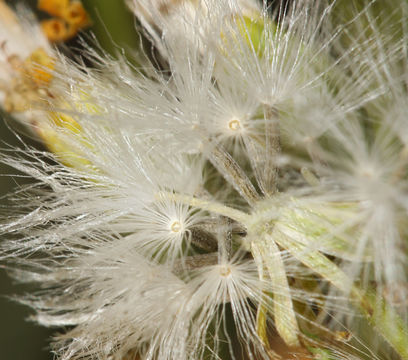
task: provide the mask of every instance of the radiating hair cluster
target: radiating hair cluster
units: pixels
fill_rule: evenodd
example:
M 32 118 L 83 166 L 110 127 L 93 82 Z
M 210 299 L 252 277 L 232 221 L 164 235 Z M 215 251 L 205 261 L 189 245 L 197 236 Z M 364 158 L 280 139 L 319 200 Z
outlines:
M 269 4 L 251 0 L 148 1 L 128 0 L 148 47 L 131 61 L 122 55 L 115 59 L 85 41 L 82 57 L 71 60 L 52 46 L 25 10 L 12 10 L 0 0 L 0 104 L 45 144 L 47 152 L 24 145 L 21 149 L 3 150 L 0 161 L 35 179 L 34 184 L 18 189 L 12 200 L 16 211 L 4 213 L 0 231 L 10 239 L 0 244 L 0 259 L 18 281 L 37 283 L 38 290 L 18 299 L 34 309 L 33 319 L 42 325 L 67 329 L 54 337 L 54 350 L 59 359 L 166 360 L 249 359 L 408 359 L 407 300 L 408 144 L 407 129 L 407 3 L 397 0 L 382 8 L 381 1 L 294 1 Z M 33 28 L 36 34 L 27 48 L 26 41 Z

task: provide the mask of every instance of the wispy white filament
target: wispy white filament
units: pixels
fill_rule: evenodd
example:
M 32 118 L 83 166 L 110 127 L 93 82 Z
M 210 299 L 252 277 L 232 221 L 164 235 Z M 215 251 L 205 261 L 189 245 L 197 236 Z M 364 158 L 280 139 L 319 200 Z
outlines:
M 374 310 L 361 299 L 365 290 L 370 294 L 375 291 L 406 321 L 407 273 L 407 177 L 408 153 L 406 89 L 407 66 L 405 26 L 398 42 L 380 32 L 373 17 L 374 2 L 355 14 L 349 24 L 336 26 L 333 17 L 337 2 L 323 3 L 296 1 L 290 6 L 281 5 L 274 14 L 254 1 L 208 1 L 132 1 L 132 8 L 160 56 L 136 70 L 123 60 L 111 60 L 90 50 L 85 55 L 95 62 L 95 69 L 72 63 L 61 55 L 57 57 L 48 109 L 40 108 L 48 140 L 59 146 L 54 154 L 26 148 L 17 154 L 2 154 L 0 160 L 35 179 L 37 183 L 17 192 L 15 206 L 30 210 L 22 215 L 5 215 L 0 232 L 13 238 L 1 245 L 0 259 L 15 265 L 17 279 L 38 282 L 41 290 L 22 299 L 36 310 L 35 319 L 45 326 L 73 326 L 67 333 L 57 337 L 55 349 L 60 359 L 123 359 L 127 356 L 151 360 L 160 359 L 269 359 L 276 351 L 271 340 L 281 337 L 291 352 L 311 356 L 322 347 L 330 359 L 354 359 L 368 350 L 360 344 L 345 345 L 335 337 L 338 327 L 359 325 L 349 305 L 357 303 L 369 317 Z M 355 26 L 371 32 L 350 36 L 349 27 Z

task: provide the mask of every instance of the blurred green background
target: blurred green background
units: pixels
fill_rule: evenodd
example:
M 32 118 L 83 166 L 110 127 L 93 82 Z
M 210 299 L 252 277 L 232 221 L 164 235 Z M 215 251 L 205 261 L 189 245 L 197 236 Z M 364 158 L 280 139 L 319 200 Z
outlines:
M 52 333 L 49 329 L 46 329 L 25 320 L 31 314 L 29 309 L 7 298 L 8 295 L 21 294 L 28 290 L 26 286 L 15 285 L 3 269 L 0 269 L 0 360 L 44 360 L 53 358 L 48 348 L 49 339 Z M 0 165 L 0 196 L 2 196 L 0 203 L 0 207 L 7 207 L 7 203 L 3 196 L 13 191 L 17 185 L 17 180 L 6 174 L 16 174 L 16 171 L 1 164 Z M 13 146 L 19 145 L 15 135 L 10 130 L 6 125 L 3 114 L 0 114 L 1 119 L 0 124 L 0 133 L 1 141 Z M 18 184 L 28 183 L 29 179 L 24 179 L 18 178 Z M 3 142 L 1 147 L 4 148 Z
M 0 360 L 49 360 L 54 358 L 49 349 L 49 340 L 53 331 L 39 326 L 27 320 L 31 312 L 28 308 L 8 298 L 16 294 L 22 294 L 28 290 L 28 287 L 15 284 L 7 275 L 6 271 L 0 268 Z M 5 194 L 9 194 L 20 185 L 29 182 L 29 179 L 14 178 L 8 175 L 16 174 L 16 171 L 0 163 L 0 205 L 3 214 L 7 209 L 7 201 L 4 197 Z M 16 136 L 6 124 L 10 124 L 11 119 L 7 117 L 0 111 L 0 148 L 12 146 L 21 146 Z M 28 0 L 18 2 L 35 7 L 36 0 Z M 15 5 L 18 1 L 5 1 L 10 4 Z M 35 144 L 29 139 L 24 139 L 32 145 Z M 4 241 L 6 236 L 3 236 L 0 241 Z

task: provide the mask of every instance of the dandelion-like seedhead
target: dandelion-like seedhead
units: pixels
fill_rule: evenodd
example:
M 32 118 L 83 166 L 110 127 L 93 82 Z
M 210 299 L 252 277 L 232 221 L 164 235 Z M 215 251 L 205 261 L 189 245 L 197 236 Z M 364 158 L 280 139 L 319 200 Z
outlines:
M 366 2 L 349 17 L 349 8 L 340 1 L 323 3 L 300 1 L 278 5 L 275 11 L 255 1 L 132 1 L 128 2 L 156 51 L 138 68 L 124 59 L 116 60 L 89 48 L 83 55 L 94 64 L 92 68 L 68 59 L 40 41 L 31 50 L 43 49 L 43 60 L 28 63 L 48 79 L 34 83 L 19 71 L 9 74 L 31 85 L 30 115 L 7 107 L 3 96 L 2 106 L 32 127 L 51 151 L 45 153 L 25 146 L 17 155 L 3 154 L 1 160 L 38 181 L 19 191 L 15 200 L 16 207 L 30 208 L 24 215 L 6 215 L 0 230 L 12 238 L 1 245 L 1 260 L 9 263 L 17 280 L 39 283 L 40 290 L 20 300 L 35 309 L 34 319 L 45 326 L 70 326 L 69 331 L 55 337 L 55 351 L 61 359 L 319 359 L 408 359 L 406 252 L 407 193 L 406 84 L 406 3 L 398 1 L 399 10 L 380 22 L 376 16 L 378 1 Z M 1 34 L 6 45 L 19 39 L 12 31 Z M 364 327 L 382 336 L 365 343 Z M 13 46 L 15 55 L 24 60 L 32 56 Z M 13 26 L 24 34 L 26 28 L 13 18 Z M 0 29 L 10 27 L 0 16 Z M 373 343 L 387 344 L 383 352 Z M 384 31 L 391 22 L 396 30 Z M 11 94 L 23 95 L 16 86 Z

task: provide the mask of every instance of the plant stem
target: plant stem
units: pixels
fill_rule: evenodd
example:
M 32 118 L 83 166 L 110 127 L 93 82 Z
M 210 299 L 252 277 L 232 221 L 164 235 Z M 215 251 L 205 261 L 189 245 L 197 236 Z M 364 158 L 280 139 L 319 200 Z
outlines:
M 210 201 L 198 198 L 188 195 L 162 191 L 155 196 L 158 198 L 164 197 L 170 200 L 194 207 L 224 216 L 234 220 L 242 224 L 246 224 L 250 215 L 241 211 L 224 205 L 220 203 L 214 201 Z
M 379 300 L 378 295 L 372 294 L 365 295 L 363 291 L 355 286 L 347 275 L 334 263 L 324 255 L 316 250 L 310 250 L 304 243 L 303 239 L 299 239 L 299 234 L 281 225 L 275 225 L 273 233 L 273 240 L 289 252 L 302 263 L 317 273 L 340 290 L 350 296 L 350 301 L 357 306 L 368 321 L 398 353 L 403 360 L 408 360 L 408 330 L 402 319 L 398 315 L 384 300 Z
M 276 328 L 279 334 L 288 346 L 300 346 L 298 339 L 299 329 L 294 310 L 288 282 L 285 269 L 279 249 L 270 234 L 265 234 L 263 239 L 259 241 L 253 241 L 251 245 L 251 249 L 256 262 L 261 266 L 265 265 L 268 271 L 272 286 L 277 291 L 273 291 L 273 311 Z
M 219 145 L 215 145 L 211 152 L 209 159 L 213 165 L 220 173 L 239 193 L 250 205 L 254 205 L 260 198 L 255 188 L 249 179 L 241 168 L 231 156 L 228 152 Z
M 364 298 L 365 302 L 359 306 L 360 310 L 366 317 L 370 325 L 374 327 L 387 341 L 397 352 L 403 360 L 408 360 L 408 329 L 405 323 L 393 308 L 387 304 L 385 300 L 381 299 L 373 292 L 369 293 L 365 294 Z
M 191 237 L 191 242 L 196 246 L 208 252 L 213 252 L 217 251 L 218 247 L 218 243 L 216 238 L 210 232 L 206 231 L 198 226 L 195 226 L 190 229 Z
M 214 253 L 203 254 L 191 256 L 181 259 L 175 262 L 175 264 L 173 268 L 173 272 L 177 275 L 179 275 L 186 271 L 197 269 L 202 267 L 207 266 L 213 265 L 218 263 L 218 252 L 212 252 Z
M 277 158 L 281 151 L 280 142 L 280 134 L 277 110 L 267 105 L 263 105 L 264 117 L 264 128 L 265 138 L 263 142 L 261 138 L 256 138 L 252 136 L 244 137 L 245 146 L 248 152 L 251 165 L 256 175 L 256 178 L 259 186 L 265 196 L 271 196 L 277 192 L 278 175 Z

